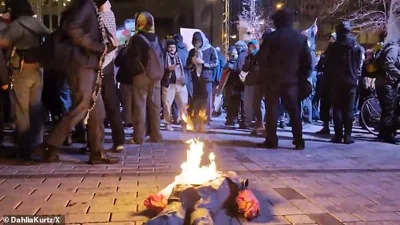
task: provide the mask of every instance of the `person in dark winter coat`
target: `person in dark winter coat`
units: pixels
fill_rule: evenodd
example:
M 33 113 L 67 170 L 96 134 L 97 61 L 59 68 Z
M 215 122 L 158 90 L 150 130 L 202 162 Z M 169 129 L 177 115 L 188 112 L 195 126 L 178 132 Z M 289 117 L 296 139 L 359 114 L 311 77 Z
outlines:
M 383 73 L 376 80 L 376 89 L 379 101 L 382 109 L 380 121 L 379 132 L 379 137 L 382 141 L 393 144 L 396 144 L 396 139 L 397 130 L 399 126 L 398 121 L 400 114 L 399 98 L 400 72 L 400 41 L 396 42 L 392 42 L 388 43 L 384 46 L 381 55 L 382 59 L 381 66 L 383 69 Z
M 227 102 L 227 120 L 225 125 L 230 126 L 235 126 L 238 122 L 241 129 L 247 128 L 245 124 L 245 117 L 243 99 L 244 101 L 244 83 L 240 79 L 240 74 L 245 64 L 248 53 L 247 46 L 244 41 L 238 41 L 235 45 L 238 55 L 235 66 L 231 70 L 225 89 L 226 96 Z
M 325 135 L 329 135 L 330 131 L 329 124 L 331 120 L 331 112 L 330 114 L 331 106 L 331 101 L 329 83 L 327 82 L 326 75 L 324 72 L 324 69 L 326 61 L 326 53 L 324 52 L 321 56 L 319 61 L 317 65 L 317 74 L 316 94 L 320 99 L 320 118 L 322 122 L 323 120 L 323 127 L 320 131 L 316 132 L 316 134 Z M 329 45 L 330 45 L 336 41 L 336 34 L 334 33 L 330 35 L 329 40 Z
M 210 43 L 203 32 L 194 33 L 192 42 L 195 47 L 194 49 L 190 50 L 188 58 L 187 67 L 191 72 L 193 84 L 193 105 L 194 115 L 195 121 L 202 123 L 204 119 L 207 119 L 203 122 L 207 122 L 211 119 L 212 107 L 213 77 L 213 71 L 219 65 L 217 53 L 214 47 Z M 202 118 L 202 115 L 198 115 L 202 110 L 206 110 L 206 118 Z M 201 131 L 200 127 L 204 127 L 200 124 L 198 124 L 199 128 Z
M 293 28 L 293 22 L 292 13 L 285 8 L 276 12 L 272 17 L 276 30 L 265 38 L 259 52 L 257 57 L 260 67 L 260 79 L 263 79 L 265 84 L 267 108 L 267 140 L 259 147 L 274 148 L 278 148 L 277 126 L 277 122 L 279 115 L 279 99 L 281 98 L 283 104 L 287 110 L 291 119 L 292 125 L 292 131 L 294 139 L 293 143 L 297 150 L 302 150 L 306 147 L 302 134 L 302 124 L 300 116 L 300 103 L 301 99 L 299 97 L 301 84 L 307 82 L 311 69 L 311 56 L 306 37 Z
M 324 72 L 327 77 L 327 81 L 330 86 L 332 102 L 335 134 L 332 139 L 332 142 L 350 144 L 354 143 L 354 140 L 351 136 L 352 132 L 354 115 L 353 112 L 355 101 L 358 78 L 361 72 L 362 54 L 362 50 L 355 38 L 351 33 L 351 27 L 349 22 L 345 21 L 340 23 L 336 26 L 337 41 L 331 44 L 326 51 L 326 58 Z
M 133 94 L 134 108 L 133 112 L 134 116 L 134 133 L 130 143 L 135 144 L 143 144 L 146 133 L 146 117 L 148 117 L 147 122 L 150 133 L 149 133 L 151 142 L 158 143 L 162 141 L 162 136 L 160 132 L 161 93 L 161 79 L 163 74 L 154 74 L 150 76 L 160 76 L 160 80 L 152 80 L 146 72 L 146 68 L 149 62 L 149 50 L 150 48 L 144 39 L 145 37 L 149 43 L 153 43 L 159 41 L 155 33 L 154 17 L 149 12 L 142 12 L 137 15 L 136 24 L 138 33 L 131 38 L 131 42 L 127 50 L 125 61 L 126 63 L 127 72 L 133 76 Z M 162 53 L 162 48 L 159 42 L 159 47 L 158 51 Z M 157 59 L 163 61 L 163 59 Z
M 104 106 L 101 94 L 99 94 L 94 107 L 90 111 L 93 95 L 98 87 L 96 87 L 97 72 L 100 68 L 100 57 L 116 49 L 113 42 L 104 43 L 106 32 L 102 31 L 97 12 L 97 7 L 91 0 L 73 0 L 62 14 L 62 28 L 70 42 L 70 47 L 73 54 L 67 73 L 73 104 L 69 112 L 63 116 L 61 120 L 53 130 L 46 141 L 42 145 L 40 149 L 46 161 L 58 161 L 58 150 L 77 123 L 88 118 L 87 124 L 88 132 L 88 146 L 90 150 L 90 158 L 89 163 L 94 164 L 110 164 L 119 162 L 119 158 L 109 156 L 104 153 L 103 140 L 104 142 L 104 119 L 105 117 Z

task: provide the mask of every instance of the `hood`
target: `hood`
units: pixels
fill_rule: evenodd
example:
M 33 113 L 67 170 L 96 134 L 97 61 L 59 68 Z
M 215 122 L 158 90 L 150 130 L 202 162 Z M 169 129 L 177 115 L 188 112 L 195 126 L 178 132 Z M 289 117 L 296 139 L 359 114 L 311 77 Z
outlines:
M 341 44 L 342 45 L 350 46 L 354 46 L 356 44 L 356 40 L 354 36 L 351 33 L 351 26 L 349 22 L 347 21 L 342 21 L 336 26 L 336 30 L 337 42 Z
M 345 46 L 351 47 L 355 46 L 357 44 L 356 39 L 352 34 L 347 34 L 343 36 L 338 36 L 338 38 L 336 42 L 342 45 L 347 45 Z
M 256 48 L 254 52 L 252 52 L 252 54 L 256 54 L 258 52 L 259 44 L 257 40 L 250 40 L 248 44 L 249 45 L 247 46 L 252 45 L 256 46 Z
M 136 30 L 141 32 L 148 33 L 155 33 L 155 28 L 154 17 L 148 12 L 143 11 L 138 14 L 136 20 Z
M 94 3 L 98 6 L 96 7 L 101 7 L 103 5 L 108 1 L 106 0 L 94 0 Z
M 293 27 L 293 17 L 292 12 L 285 8 L 285 9 L 278 10 L 272 17 L 272 19 L 276 29 L 279 29 L 287 27 Z
M 248 48 L 246 42 L 245 42 L 241 40 L 235 43 L 235 47 L 237 48 L 239 53 L 246 52 L 247 52 Z
M 34 31 L 38 34 L 42 36 L 44 36 L 50 33 L 50 32 L 46 26 L 38 19 L 34 17 L 30 16 L 21 16 L 15 21 L 13 22 L 18 22 L 23 24 L 24 26 L 28 27 Z
M 192 44 L 194 45 L 195 41 L 197 40 L 201 40 L 203 43 L 200 49 L 202 51 L 204 51 L 212 47 L 208 39 L 202 31 L 198 31 L 193 34 Z

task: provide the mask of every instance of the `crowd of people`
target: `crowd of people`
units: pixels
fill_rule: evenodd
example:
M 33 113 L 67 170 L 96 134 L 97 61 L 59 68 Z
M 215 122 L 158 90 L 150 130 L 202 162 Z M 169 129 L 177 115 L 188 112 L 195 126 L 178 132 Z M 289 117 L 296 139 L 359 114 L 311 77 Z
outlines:
M 399 44 L 397 40 L 377 49 L 365 51 L 351 33 L 350 22 L 340 22 L 329 40 L 329 47 L 320 57 L 316 55 L 308 37 L 293 28 L 293 14 L 287 9 L 280 9 L 272 17 L 275 29 L 268 28 L 260 40 L 240 41 L 230 48 L 226 59 L 219 48 L 212 45 L 202 31 L 194 33 L 192 41 L 194 49 L 188 49 L 179 33 L 166 40 L 159 40 L 155 33 L 154 17 L 148 12 L 141 12 L 136 15 L 136 32 L 125 45 L 117 47 L 115 18 L 109 0 L 73 0 L 63 13 L 59 28 L 52 33 L 35 17 L 31 6 L 27 0 L 13 0 L 6 4 L 7 11 L 2 16 L 0 42 L 1 95 L 0 142 L 4 139 L 3 133 L 5 121 L 15 125 L 15 153 L 11 157 L 28 160 L 37 155 L 42 161 L 51 162 L 59 160 L 58 151 L 64 145 L 70 145 L 74 142 L 87 142 L 87 147 L 79 151 L 88 155 L 90 164 L 118 163 L 119 159 L 106 154 L 103 146 L 105 125 L 111 127 L 113 146 L 111 152 L 123 152 L 125 147 L 125 128 L 133 128 L 133 135 L 128 144 L 143 144 L 147 138 L 154 143 L 162 142 L 161 126 L 163 118 L 166 131 L 173 131 L 173 124 L 181 125 L 183 131 L 190 127 L 199 132 L 203 132 L 211 125 L 213 117 L 221 115 L 222 108 L 226 109 L 226 127 L 239 125 L 239 129 L 246 129 L 253 134 L 265 136 L 267 140 L 258 147 L 278 148 L 277 126 L 286 127 L 284 117 L 288 115 L 296 150 L 306 149 L 303 137 L 303 122 L 310 122 L 317 113 L 324 123 L 323 128 L 318 134 L 325 135 L 330 134 L 329 126 L 333 117 L 334 130 L 333 143 L 354 144 L 352 132 L 356 99 L 365 100 L 371 87 L 375 85 L 382 108 L 382 113 L 379 138 L 386 142 L 395 143 L 398 115 L 398 90 L 400 73 Z M 53 128 L 44 140 L 43 123 L 49 115 Z M 376 62 L 379 75 L 373 76 L 369 67 Z M 223 92 L 224 104 L 214 104 Z M 310 102 L 312 97 L 313 106 L 303 107 Z

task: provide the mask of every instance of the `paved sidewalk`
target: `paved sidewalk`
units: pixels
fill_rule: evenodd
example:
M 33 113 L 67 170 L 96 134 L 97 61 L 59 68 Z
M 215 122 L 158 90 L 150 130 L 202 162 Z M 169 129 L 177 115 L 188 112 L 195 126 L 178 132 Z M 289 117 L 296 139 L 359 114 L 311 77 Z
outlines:
M 195 136 L 206 142 L 209 150 L 215 151 L 217 158 L 217 168 L 222 171 L 236 171 L 241 177 L 250 179 L 250 186 L 255 192 L 261 203 L 261 217 L 254 221 L 240 223 L 252 225 L 278 224 L 365 225 L 387 225 L 400 224 L 400 147 L 374 142 L 374 138 L 361 130 L 356 130 L 357 143 L 351 146 L 343 145 L 334 145 L 328 142 L 328 138 L 317 137 L 312 134 L 320 127 L 310 125 L 305 127 L 307 146 L 305 151 L 292 151 L 290 130 L 279 130 L 281 138 L 280 144 L 281 149 L 275 150 L 258 149 L 254 147 L 263 138 L 251 137 L 248 132 L 223 129 L 218 124 L 208 134 L 202 134 L 171 132 L 164 132 L 165 142 L 161 144 L 146 144 L 142 146 L 129 146 L 125 152 L 120 154 L 122 161 L 119 165 L 101 165 L 91 166 L 84 163 L 88 156 L 73 154 L 77 150 L 67 149 L 62 156 L 62 163 L 41 164 L 25 166 L 4 160 L 0 162 L 0 218 L 4 215 L 26 214 L 31 215 L 44 215 L 61 214 L 66 215 L 67 224 L 132 224 L 142 224 L 147 218 L 137 214 L 144 209 L 143 201 L 149 194 L 157 192 L 169 184 L 180 171 L 180 166 L 185 160 L 187 147 L 183 142 Z M 110 148 L 110 137 L 108 132 L 107 141 Z M 74 149 L 83 146 L 75 144 Z

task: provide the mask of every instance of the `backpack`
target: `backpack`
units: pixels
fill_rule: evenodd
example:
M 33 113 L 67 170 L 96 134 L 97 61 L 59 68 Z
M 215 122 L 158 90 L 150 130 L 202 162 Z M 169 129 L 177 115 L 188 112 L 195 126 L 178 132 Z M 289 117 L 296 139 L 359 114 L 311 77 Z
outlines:
M 30 33 L 37 37 L 39 42 L 37 47 L 31 47 L 27 49 L 16 49 L 16 53 L 19 55 L 21 60 L 24 60 L 25 63 L 40 63 L 41 53 L 40 49 L 46 36 L 42 36 L 37 33 L 37 32 L 30 28 L 20 21 L 17 21 L 20 26 L 21 26 Z
M 70 61 L 72 58 L 72 43 L 68 39 L 64 31 L 60 25 L 55 31 L 51 33 L 46 36 L 40 36 L 34 31 L 28 27 L 21 23 L 19 24 L 36 36 L 40 37 L 40 42 L 38 47 L 32 48 L 29 50 L 31 55 L 35 58 L 35 62 L 39 62 L 43 68 L 49 71 L 56 72 L 65 73 L 69 66 Z
M 149 49 L 148 52 L 148 59 L 146 68 L 140 63 L 141 67 L 146 71 L 147 76 L 149 76 L 151 80 L 156 81 L 160 81 L 162 78 L 164 74 L 165 70 L 165 64 L 164 60 L 163 53 L 159 44 L 157 36 L 155 41 L 153 42 L 149 42 L 146 37 L 141 34 L 137 34 L 147 43 Z

